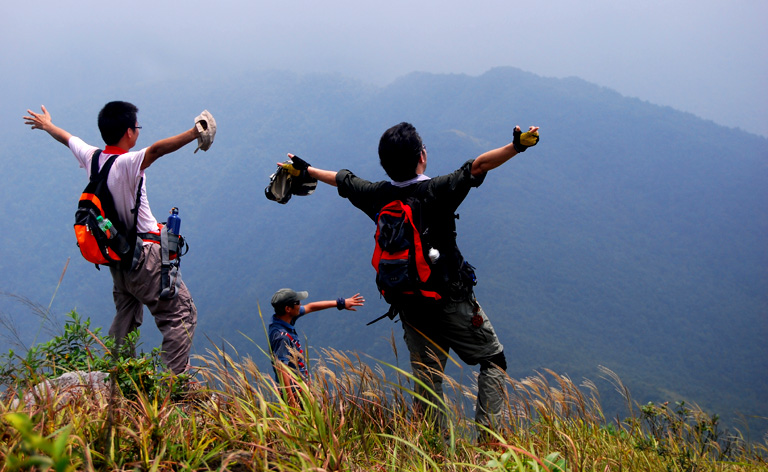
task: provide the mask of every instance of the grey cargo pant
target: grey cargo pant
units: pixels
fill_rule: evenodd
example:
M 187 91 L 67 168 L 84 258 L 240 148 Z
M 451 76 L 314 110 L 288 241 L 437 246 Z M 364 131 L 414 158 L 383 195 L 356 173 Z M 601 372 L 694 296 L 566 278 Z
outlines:
M 405 341 L 410 353 L 410 359 L 414 375 L 425 382 L 434 391 L 439 403 L 443 399 L 442 376 L 446 363 L 448 350 L 452 348 L 462 361 L 469 365 L 486 364 L 480 371 L 478 379 L 478 391 L 475 421 L 494 430 L 502 420 L 502 411 L 506 396 L 506 374 L 503 369 L 493 366 L 495 356 L 503 355 L 503 346 L 499 341 L 489 319 L 478 304 L 476 313 L 474 303 L 469 300 L 457 302 L 449 302 L 437 309 L 427 307 L 407 308 L 402 316 Z M 431 396 L 423 387 L 416 385 L 416 392 L 426 398 Z M 417 406 L 421 401 L 415 400 Z
M 197 309 L 186 285 L 180 280 L 177 297 L 166 300 L 160 299 L 161 283 L 161 257 L 159 244 L 144 244 L 138 266 L 133 271 L 110 267 L 114 285 L 113 294 L 116 310 L 116 314 L 109 332 L 120 344 L 127 334 L 141 326 L 143 319 L 143 305 L 147 306 L 154 318 L 155 322 L 163 337 L 161 359 L 174 374 L 183 373 L 188 366 L 193 337 L 197 322 Z

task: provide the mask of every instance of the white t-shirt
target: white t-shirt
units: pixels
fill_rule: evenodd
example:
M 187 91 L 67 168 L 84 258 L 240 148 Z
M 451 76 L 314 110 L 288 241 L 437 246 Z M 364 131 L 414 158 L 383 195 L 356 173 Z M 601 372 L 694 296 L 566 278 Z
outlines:
M 157 221 L 153 215 L 149 206 L 146 194 L 146 178 L 141 168 L 146 148 L 137 151 L 133 151 L 122 154 L 115 160 L 108 176 L 107 185 L 112 195 L 120 219 L 130 227 L 133 223 L 133 215 L 131 211 L 134 207 L 139 180 L 143 177 L 137 223 L 137 232 L 142 233 L 158 230 Z M 87 144 L 80 138 L 72 136 L 69 141 L 69 147 L 77 159 L 81 168 L 85 168 L 89 179 L 91 172 L 91 160 L 94 153 L 98 148 Z M 112 154 L 102 152 L 99 157 L 99 170 Z

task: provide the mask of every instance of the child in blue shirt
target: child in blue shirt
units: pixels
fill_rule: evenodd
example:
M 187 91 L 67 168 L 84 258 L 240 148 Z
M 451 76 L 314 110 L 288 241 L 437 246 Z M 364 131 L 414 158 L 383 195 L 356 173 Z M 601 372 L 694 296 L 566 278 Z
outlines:
M 334 300 L 311 302 L 303 306 L 300 302 L 308 297 L 308 292 L 304 291 L 298 292 L 288 288 L 279 289 L 273 296 L 271 302 L 275 311 L 268 331 L 271 350 L 273 355 L 272 362 L 276 380 L 286 394 L 290 403 L 297 406 L 295 382 L 285 367 L 289 368 L 300 375 L 305 381 L 309 381 L 309 373 L 305 361 L 305 354 L 300 342 L 298 334 L 295 328 L 295 323 L 297 319 L 312 312 L 335 307 L 339 310 L 345 309 L 356 312 L 356 307 L 364 305 L 364 299 L 359 293 L 349 298 L 340 298 Z

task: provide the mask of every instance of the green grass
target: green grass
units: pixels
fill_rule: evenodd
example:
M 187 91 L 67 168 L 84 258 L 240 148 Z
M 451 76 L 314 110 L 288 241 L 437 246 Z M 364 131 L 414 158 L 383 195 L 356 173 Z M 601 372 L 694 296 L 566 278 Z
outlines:
M 11 353 L 4 360 L 1 379 L 7 391 L 0 405 L 0 470 L 100 470 L 357 471 L 740 471 L 767 470 L 768 444 L 747 443 L 740 435 L 722 431 L 717 418 L 687 404 L 637 405 L 616 375 L 604 368 L 603 373 L 626 399 L 626 417 L 619 422 L 604 418 L 596 385 L 588 380 L 578 386 L 565 376 L 549 370 L 527 379 L 507 379 L 507 420 L 497 431 L 478 434 L 467 404 L 474 404 L 475 389 L 445 377 L 444 428 L 413 412 L 411 405 L 414 380 L 408 371 L 348 353 L 327 349 L 314 364 L 312 383 L 301 383 L 301 406 L 291 406 L 277 395 L 271 372 L 262 372 L 255 361 L 216 349 L 196 358 L 197 375 L 174 377 L 146 370 L 158 356 L 154 352 L 135 359 L 114 356 L 108 340 L 91 331 L 73 314 L 65 335 L 41 346 L 23 358 Z M 65 405 L 56 393 L 14 406 L 13 397 L 22 398 L 41 379 L 54 376 L 70 367 L 82 370 L 110 365 L 110 376 L 117 380 L 114 390 L 90 392 Z M 60 350 L 63 344 L 75 350 L 76 355 Z

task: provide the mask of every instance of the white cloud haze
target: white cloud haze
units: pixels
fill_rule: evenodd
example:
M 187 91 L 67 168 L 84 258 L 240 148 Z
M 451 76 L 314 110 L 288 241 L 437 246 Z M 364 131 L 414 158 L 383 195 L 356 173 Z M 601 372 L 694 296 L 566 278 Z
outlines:
M 282 69 L 301 73 L 330 72 L 382 85 L 412 71 L 478 75 L 496 66 L 512 66 L 547 77 L 577 76 L 629 96 L 690 112 L 720 124 L 768 136 L 768 54 L 768 1 L 736 0 L 729 2 L 682 0 L 626 2 L 607 0 L 520 2 L 507 0 L 362 2 L 346 0 L 270 2 L 133 1 L 107 2 L 88 0 L 73 2 L 13 2 L 5 6 L 0 26 L 4 47 L 0 53 L 2 107 L 18 121 L 24 110 L 63 96 L 80 95 L 108 81 L 118 87 L 168 78 L 226 75 L 249 70 Z

